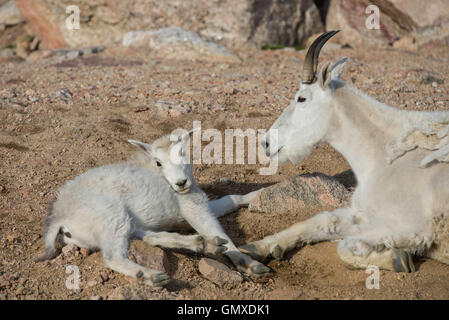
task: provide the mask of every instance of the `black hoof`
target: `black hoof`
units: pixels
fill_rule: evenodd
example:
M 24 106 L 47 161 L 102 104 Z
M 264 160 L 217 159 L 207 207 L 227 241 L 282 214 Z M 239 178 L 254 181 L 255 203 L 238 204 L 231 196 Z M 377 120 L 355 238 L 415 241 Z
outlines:
M 253 244 L 247 244 L 239 247 L 239 250 L 243 253 L 247 254 L 248 255 L 254 259 L 259 261 L 263 260 L 264 257 L 257 253 L 257 249 L 255 245 Z
M 394 250 L 392 264 L 393 262 L 393 270 L 396 272 L 403 272 L 408 273 L 415 272 L 415 267 L 413 262 L 412 255 L 408 252 L 404 250 Z

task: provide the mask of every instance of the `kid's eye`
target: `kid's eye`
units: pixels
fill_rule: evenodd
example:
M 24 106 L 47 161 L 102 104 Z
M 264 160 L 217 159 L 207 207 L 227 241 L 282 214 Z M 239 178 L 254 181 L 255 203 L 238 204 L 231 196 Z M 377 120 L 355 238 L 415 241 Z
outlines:
M 162 167 L 162 164 L 158 161 L 156 161 L 156 164 L 158 167 Z
M 301 103 L 306 101 L 306 98 L 302 97 L 303 96 L 298 96 L 297 101 L 298 102 L 300 102 Z

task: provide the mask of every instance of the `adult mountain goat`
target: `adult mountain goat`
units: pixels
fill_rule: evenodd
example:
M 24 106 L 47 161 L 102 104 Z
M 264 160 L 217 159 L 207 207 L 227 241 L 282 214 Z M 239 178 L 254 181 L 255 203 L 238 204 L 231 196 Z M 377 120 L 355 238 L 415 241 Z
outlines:
M 101 249 L 106 266 L 114 270 L 153 286 L 162 286 L 168 283 L 170 279 L 165 273 L 136 264 L 128 259 L 128 246 L 131 238 L 141 239 L 151 245 L 169 248 L 182 248 L 201 253 L 223 253 L 228 256 L 238 269 L 250 275 L 262 276 L 270 272 L 267 267 L 239 251 L 225 233 L 216 218 L 247 205 L 258 191 L 243 196 L 231 195 L 209 202 L 206 195 L 198 186 L 192 176 L 192 168 L 185 156 L 190 145 L 189 132 L 182 135 L 168 135 L 158 139 L 151 144 L 130 140 L 128 141 L 141 150 L 131 162 L 111 165 L 92 169 L 66 183 L 60 190 L 55 200 L 49 207 L 49 213 L 46 220 L 45 237 L 46 252 L 38 260 L 50 259 L 55 256 L 55 242 L 60 235 L 64 243 L 72 243 L 80 247 L 94 250 Z M 187 229 L 194 228 L 200 235 L 184 235 L 166 231 Z
M 308 50 L 304 64 L 301 87 L 294 99 L 272 126 L 262 141 L 266 154 L 283 162 L 290 161 L 295 163 L 307 157 L 318 142 L 327 142 L 345 157 L 355 173 L 358 184 L 353 196 L 351 206 L 330 212 L 323 212 L 307 220 L 296 224 L 285 230 L 255 242 L 242 246 L 241 250 L 260 260 L 271 257 L 281 259 L 285 252 L 302 244 L 330 240 L 338 240 L 338 254 L 345 264 L 355 268 L 365 268 L 369 265 L 375 265 L 381 268 L 398 272 L 411 272 L 415 271 L 412 255 L 423 255 L 449 264 L 449 163 L 449 112 L 422 112 L 398 110 L 383 104 L 353 88 L 340 79 L 347 58 L 340 60 L 333 67 L 328 61 L 317 74 L 318 57 L 322 46 L 339 31 L 329 31 L 317 38 Z

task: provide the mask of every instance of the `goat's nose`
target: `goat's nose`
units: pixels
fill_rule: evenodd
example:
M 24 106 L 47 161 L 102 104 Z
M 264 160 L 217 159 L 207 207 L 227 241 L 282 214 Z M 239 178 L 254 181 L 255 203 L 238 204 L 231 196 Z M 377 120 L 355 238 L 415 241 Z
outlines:
M 177 186 L 181 187 L 185 186 L 185 185 L 187 181 L 187 179 L 183 179 L 185 180 L 180 180 L 177 182 L 176 183 Z
M 266 140 L 262 142 L 262 146 L 263 146 L 265 150 L 268 150 L 269 146 L 269 144 L 268 140 Z

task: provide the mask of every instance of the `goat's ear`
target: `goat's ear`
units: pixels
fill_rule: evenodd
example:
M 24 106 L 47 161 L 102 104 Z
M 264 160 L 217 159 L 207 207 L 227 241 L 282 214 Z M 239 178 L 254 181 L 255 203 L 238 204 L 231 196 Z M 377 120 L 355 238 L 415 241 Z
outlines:
M 326 62 L 322 67 L 319 73 L 318 78 L 319 83 L 323 90 L 327 88 L 331 80 L 331 77 L 330 62 Z
M 196 128 L 195 128 L 186 133 L 181 136 L 181 141 L 184 143 L 186 143 L 190 137 L 191 138 L 193 135 L 193 133 L 199 130 L 202 130 L 200 129 L 202 128 L 198 127 Z
M 349 58 L 345 57 L 341 59 L 332 67 L 331 72 L 331 79 L 334 80 L 340 79 L 342 74 L 344 70 L 345 64 L 347 63 L 348 59 Z
M 151 145 L 149 144 L 134 140 L 128 140 L 128 142 L 139 148 L 141 150 L 149 154 L 151 151 Z
M 201 130 L 201 128 L 199 127 L 197 127 L 189 131 L 187 135 L 190 137 L 192 137 L 194 132 Z

